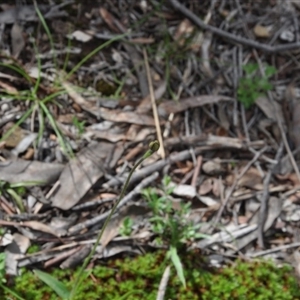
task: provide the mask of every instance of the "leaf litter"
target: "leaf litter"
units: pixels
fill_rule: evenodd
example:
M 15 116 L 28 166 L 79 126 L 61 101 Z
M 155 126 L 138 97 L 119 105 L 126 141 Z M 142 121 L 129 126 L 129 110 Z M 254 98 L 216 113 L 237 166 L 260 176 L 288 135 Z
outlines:
M 0 225 L 5 230 L 0 245 L 9 255 L 11 262 L 10 274 L 17 274 L 20 267 L 38 264 L 46 268 L 55 265 L 65 268 L 80 264 L 87 255 L 125 180 L 130 168 L 157 135 L 149 92 L 152 88 L 159 119 L 166 157 L 155 156 L 134 174 L 127 196 L 122 201 L 113 219 L 105 232 L 95 258 L 105 258 L 125 252 L 139 253 L 152 247 L 155 236 L 149 226 L 150 211 L 147 203 L 140 194 L 143 189 L 150 186 L 158 186 L 165 173 L 172 177 L 174 207 L 180 207 L 177 203 L 191 203 L 191 219 L 200 224 L 199 232 L 211 236 L 190 242 L 189 247 L 203 249 L 211 256 L 216 255 L 224 257 L 240 254 L 249 258 L 262 256 L 291 262 L 299 273 L 299 259 L 297 234 L 300 220 L 299 203 L 299 139 L 296 131 L 299 126 L 299 99 L 297 67 L 299 44 L 297 26 L 300 12 L 296 0 L 286 9 L 282 3 L 269 1 L 262 11 L 258 2 L 240 5 L 207 1 L 187 7 L 175 0 L 154 7 L 152 2 L 124 1 L 122 11 L 116 1 L 105 1 L 100 6 L 89 2 L 85 8 L 73 0 L 55 5 L 38 4 L 49 27 L 50 37 L 44 26 L 37 27 L 41 22 L 33 5 L 21 4 L 7 8 L 1 5 L 0 20 L 1 27 L 0 100 L 1 127 L 0 168 L 1 192 Z M 268 79 L 263 92 L 246 80 L 245 65 L 249 69 L 254 66 L 262 81 L 266 79 L 266 72 L 271 64 L 276 72 Z M 126 216 L 133 218 L 133 230 L 129 237 L 119 235 Z M 142 51 L 147 50 L 152 85 L 150 89 Z M 11 191 L 19 194 L 26 211 L 21 213 Z M 26 253 L 31 243 L 39 244 L 41 251 L 31 254 Z M 242 78 L 248 88 L 245 93 L 237 93 Z M 77 15 L 77 21 L 69 27 L 67 19 Z M 19 252 L 13 252 L 13 242 L 20 245 Z M 100 44 L 102 48 L 87 57 Z M 254 98 L 254 103 L 248 103 L 249 95 Z M 198 19 L 198 15 L 205 15 L 204 21 Z M 60 31 L 61 26 L 68 30 Z

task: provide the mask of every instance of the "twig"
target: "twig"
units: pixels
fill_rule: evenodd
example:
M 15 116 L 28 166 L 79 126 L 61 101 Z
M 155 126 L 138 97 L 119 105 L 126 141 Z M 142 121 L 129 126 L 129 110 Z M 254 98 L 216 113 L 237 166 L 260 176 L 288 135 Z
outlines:
M 280 117 L 277 109 L 275 105 L 273 105 L 273 106 L 277 123 L 280 130 L 281 136 L 284 143 L 285 148 L 289 156 L 291 163 L 296 174 L 299 182 L 300 182 L 300 173 L 296 162 L 288 143 L 285 131 Z M 265 73 L 260 59 L 256 51 L 254 50 L 253 52 L 256 59 L 258 63 L 260 72 L 263 77 L 265 77 Z M 275 101 L 271 92 L 272 91 L 268 91 L 267 93 L 269 98 L 270 99 L 272 104 L 274 104 Z
M 138 181 L 147 176 L 148 176 L 154 172 L 162 170 L 165 166 L 169 165 L 178 161 L 188 160 L 191 156 L 191 154 L 189 150 L 185 150 L 183 151 L 178 153 L 174 153 L 170 155 L 166 159 L 162 160 L 160 160 L 145 167 L 136 171 L 131 180 L 131 184 Z M 115 178 L 111 179 L 110 181 L 102 185 L 104 188 L 108 188 L 113 186 L 120 185 L 125 181 L 125 177 L 121 176 L 123 177 Z M 198 147 L 200 148 L 195 148 L 195 153 L 196 155 L 200 154 L 203 150 L 203 148 Z
M 245 255 L 247 256 L 251 256 L 249 257 L 253 258 L 261 256 L 264 256 L 273 253 L 278 252 L 282 250 L 286 250 L 292 248 L 300 247 L 300 242 L 295 242 L 297 243 L 293 243 L 286 245 L 285 245 L 270 249 L 262 251 L 253 254 Z
M 163 300 L 165 295 L 167 285 L 169 280 L 170 274 L 170 266 L 167 266 L 164 272 L 161 280 L 160 283 L 156 300 Z
M 179 11 L 199 27 L 205 30 L 209 30 L 213 33 L 231 41 L 258 49 L 268 52 L 273 53 L 292 50 L 300 48 L 300 42 L 274 46 L 272 46 L 260 43 L 240 36 L 235 35 L 205 23 L 196 15 L 191 11 L 181 4 L 176 0 L 169 0 L 169 1 L 175 9 Z
M 255 155 L 251 161 L 246 165 L 242 171 L 236 178 L 234 182 L 226 196 L 218 212 L 213 224 L 213 228 L 217 225 L 226 206 L 239 181 L 245 174 L 251 166 L 259 157 L 262 153 L 266 151 L 268 147 L 266 145 L 265 147 L 255 154 Z
M 159 174 L 156 172 L 150 176 L 141 181 L 135 188 L 120 201 L 117 207 L 117 209 L 118 209 L 130 200 L 144 188 L 148 186 L 151 183 L 157 178 Z M 88 228 L 97 224 L 104 220 L 111 212 L 111 210 L 108 211 L 102 214 L 91 219 L 85 221 L 74 226 L 69 229 L 69 233 L 73 235 L 77 233 L 86 228 Z
M 76 211 L 85 209 L 89 208 L 91 209 L 93 207 L 98 206 L 105 203 L 114 201 L 115 199 L 115 197 L 112 198 L 104 199 L 93 200 L 83 203 L 77 205 L 72 208 L 72 211 Z
M 157 107 L 154 94 L 153 85 L 150 70 L 147 53 L 146 49 L 144 47 L 143 51 L 144 59 L 146 70 L 148 82 L 148 87 L 150 95 L 152 106 L 153 113 L 155 125 L 157 133 L 157 137 L 161 147 L 160 148 L 158 152 L 158 155 L 159 153 L 164 160 L 165 158 L 165 150 L 164 148 L 162 134 L 159 119 Z
M 199 176 L 200 171 L 203 159 L 203 157 L 202 156 L 198 156 L 197 161 L 196 167 L 195 167 L 191 183 L 191 187 L 192 186 L 196 188 L 197 184 L 197 180 Z
M 267 210 L 269 198 L 269 186 L 271 178 L 277 164 L 273 164 L 270 168 L 264 180 L 264 188 L 263 193 L 261 198 L 261 202 L 259 215 L 258 224 L 258 244 L 261 249 L 265 248 L 264 247 L 264 241 L 263 236 L 264 228 L 267 216 Z M 278 149 L 275 158 L 278 164 L 283 151 L 283 144 L 282 142 L 280 146 Z

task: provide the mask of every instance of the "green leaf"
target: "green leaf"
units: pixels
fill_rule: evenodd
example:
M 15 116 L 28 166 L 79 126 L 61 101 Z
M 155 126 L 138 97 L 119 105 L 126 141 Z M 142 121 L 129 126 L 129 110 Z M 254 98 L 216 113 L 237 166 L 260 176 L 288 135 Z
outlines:
M 175 268 L 178 276 L 184 287 L 186 287 L 186 283 L 183 271 L 183 267 L 177 252 L 177 250 L 175 247 L 171 246 L 169 251 L 168 252 L 168 256 L 170 257 Z
M 258 64 L 254 63 L 248 63 L 248 64 L 243 66 L 243 69 L 247 75 L 251 75 L 252 74 L 256 71 L 258 70 Z
M 265 76 L 268 78 L 274 75 L 275 73 L 276 75 L 276 71 L 277 71 L 275 67 L 273 66 L 267 65 L 265 69 Z
M 39 270 L 33 270 L 34 274 L 42 281 L 45 283 L 54 291 L 63 299 L 68 299 L 70 295 L 70 292 L 62 282 L 58 280 L 54 277 L 47 273 L 43 272 Z
M 0 288 L 2 289 L 13 296 L 14 296 L 15 299 L 20 300 L 26 300 L 20 296 L 15 292 L 1 283 L 0 284 Z M 10 298 L 5 298 L 8 299 L 12 299 Z

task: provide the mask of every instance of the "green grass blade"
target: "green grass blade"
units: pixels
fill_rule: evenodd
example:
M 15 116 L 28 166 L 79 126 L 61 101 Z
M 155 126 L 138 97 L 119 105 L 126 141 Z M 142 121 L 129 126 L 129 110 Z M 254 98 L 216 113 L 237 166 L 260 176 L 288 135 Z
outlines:
M 49 274 L 41 271 L 39 270 L 33 270 L 34 274 L 42 281 L 45 283 L 54 291 L 63 299 L 68 299 L 70 295 L 70 293 L 66 286 L 60 281 L 56 279 L 56 278 Z
M 3 141 L 9 137 L 19 125 L 23 123 L 27 118 L 32 113 L 33 109 L 34 106 L 31 107 L 31 108 L 27 110 L 19 120 L 4 134 L 0 140 L 1 141 Z
M 4 290 L 6 292 L 12 295 L 15 299 L 20 300 L 27 300 L 23 298 L 16 293 L 12 290 L 4 285 L 5 284 L 0 283 L 0 288 Z M 5 299 L 9 299 L 11 298 L 7 298 Z
M 174 266 L 176 270 L 178 276 L 184 287 L 186 287 L 186 283 L 183 270 L 183 267 L 177 252 L 177 250 L 175 247 L 171 246 L 168 254 L 169 255 Z
M 108 46 L 114 42 L 122 39 L 128 35 L 130 33 L 126 33 L 119 35 L 109 40 L 98 47 L 96 48 L 87 55 L 71 70 L 67 75 L 65 79 L 66 80 L 74 73 L 88 60 L 98 52 Z
M 22 199 L 13 189 L 9 188 L 6 191 L 14 200 L 17 206 L 22 213 L 26 212 L 26 210 L 23 203 Z
M 73 157 L 73 153 L 72 149 L 68 143 L 66 143 L 57 125 L 55 120 L 45 104 L 42 102 L 39 103 L 39 104 L 42 109 L 47 117 L 50 123 L 58 138 L 60 146 L 61 146 L 64 152 L 67 156 L 69 156 Z
M 43 27 L 46 32 L 47 35 L 49 40 L 50 46 L 53 52 L 53 61 L 56 68 L 57 70 L 57 62 L 55 52 L 54 44 L 52 35 L 48 26 L 41 12 L 38 7 L 37 2 L 36 0 L 33 1 L 35 9 L 39 19 L 40 20 Z
M 31 78 L 30 77 L 26 72 L 26 71 L 21 68 L 22 67 L 11 65 L 12 64 L 0 63 L 0 66 L 8 68 L 18 73 L 22 76 L 30 83 L 32 82 Z

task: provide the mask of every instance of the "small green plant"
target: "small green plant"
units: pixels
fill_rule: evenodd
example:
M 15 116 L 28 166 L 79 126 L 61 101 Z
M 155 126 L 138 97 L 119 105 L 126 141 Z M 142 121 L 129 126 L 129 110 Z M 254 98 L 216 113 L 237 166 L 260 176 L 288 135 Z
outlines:
M 73 116 L 72 121 L 73 125 L 76 127 L 78 136 L 80 137 L 84 132 L 85 128 L 85 121 L 79 121 L 77 117 L 75 116 Z
M 171 179 L 169 176 L 165 176 L 162 181 L 162 193 L 160 196 L 155 188 L 151 188 L 145 189 L 143 192 L 144 197 L 146 198 L 153 213 L 153 216 L 150 220 L 153 232 L 157 234 L 156 243 L 162 245 L 162 244 L 167 245 L 169 249 L 167 253 L 167 257 L 170 258 L 183 285 L 186 286 L 186 281 L 184 276 L 183 267 L 178 253 L 186 243 L 194 241 L 196 239 L 207 237 L 207 236 L 199 232 L 200 224 L 195 224 L 191 221 L 188 220 L 191 210 L 190 203 L 180 203 L 180 209 L 175 210 L 172 206 L 172 202 L 170 196 L 174 189 L 171 185 Z
M 52 34 L 37 4 L 37 1 L 33 1 L 37 14 L 44 30 L 48 38 L 53 55 L 53 61 L 56 71 L 56 75 L 54 79 L 54 91 L 47 94 L 41 93 L 39 91 L 45 89 L 41 88 L 42 78 L 42 62 L 35 42 L 33 45 L 37 61 L 37 69 L 38 73 L 35 81 L 27 72 L 16 60 L 7 57 L 0 62 L 0 66 L 21 75 L 27 87 L 25 90 L 21 91 L 16 95 L 4 91 L 0 96 L 5 97 L 12 100 L 27 101 L 29 102 L 27 110 L 24 113 L 14 125 L 1 137 L 0 141 L 7 139 L 13 132 L 19 126 L 31 115 L 38 112 L 38 117 L 39 127 L 37 140 L 39 141 L 42 137 L 45 129 L 46 124 L 49 124 L 57 137 L 59 145 L 66 156 L 70 158 L 74 157 L 74 154 L 68 138 L 63 134 L 56 120 L 48 106 L 49 102 L 54 103 L 58 106 L 60 105 L 56 100 L 57 97 L 68 93 L 65 87 L 62 83 L 68 81 L 70 78 L 83 64 L 100 51 L 114 42 L 125 38 L 129 34 L 127 33 L 121 34 L 102 44 L 89 53 L 66 74 L 60 71 L 55 53 L 55 47 Z M 68 60 L 68 55 L 62 69 L 65 70 Z M 82 129 L 83 124 L 79 125 L 78 129 Z M 40 98 L 42 94 L 44 98 Z
M 0 282 L 2 283 L 6 283 L 5 274 L 5 253 L 0 253 Z
M 120 234 L 123 236 L 130 236 L 131 232 L 132 232 L 133 220 L 129 217 L 127 216 L 124 220 L 122 225 L 120 229 Z
M 42 182 L 32 181 L 16 183 L 9 183 L 5 181 L 0 181 L 0 194 L 12 199 L 13 200 L 20 211 L 20 212 L 24 212 L 26 211 L 25 207 L 23 203 L 22 196 L 24 196 L 26 192 L 26 187 L 42 184 Z
M 272 90 L 273 87 L 269 80 L 276 72 L 276 69 L 272 66 L 266 65 L 264 70 L 266 75 L 263 77 L 258 74 L 259 68 L 258 64 L 250 63 L 242 67 L 246 75 L 240 79 L 238 88 L 237 93 L 238 100 L 243 104 L 246 109 L 250 108 L 255 102 L 259 95 L 264 94 L 268 91 Z

